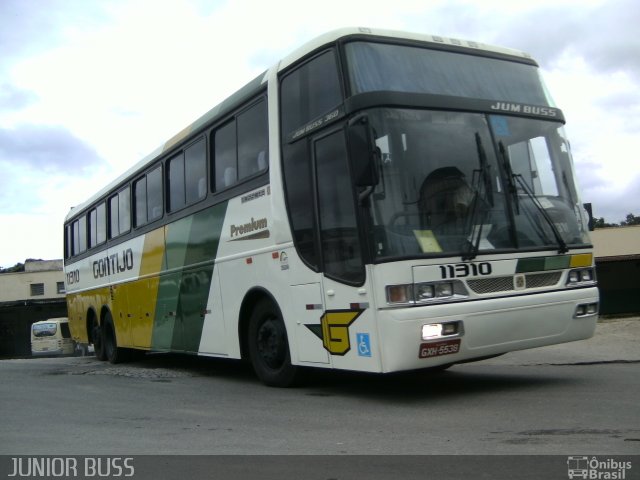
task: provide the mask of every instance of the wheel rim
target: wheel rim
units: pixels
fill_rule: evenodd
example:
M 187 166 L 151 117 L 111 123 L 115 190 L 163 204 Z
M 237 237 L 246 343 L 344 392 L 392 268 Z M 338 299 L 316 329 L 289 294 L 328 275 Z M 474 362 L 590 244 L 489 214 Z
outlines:
M 283 329 L 281 323 L 277 319 L 269 318 L 264 321 L 260 326 L 257 333 L 257 350 L 262 361 L 267 367 L 275 370 L 279 368 L 284 364 L 286 356 L 286 341 Z

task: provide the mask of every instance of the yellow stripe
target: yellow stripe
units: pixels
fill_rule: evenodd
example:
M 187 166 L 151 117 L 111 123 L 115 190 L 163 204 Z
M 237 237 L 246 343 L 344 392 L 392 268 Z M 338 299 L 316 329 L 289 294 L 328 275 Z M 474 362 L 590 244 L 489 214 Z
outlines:
M 571 268 L 580 267 L 585 267 L 592 266 L 593 262 L 593 256 L 590 252 L 589 254 L 580 254 L 571 256 L 570 266 Z
M 186 138 L 190 134 L 192 126 L 190 125 L 179 132 L 166 142 L 163 147 L 163 152 L 167 151 L 173 147 L 178 143 Z
M 152 336 L 159 282 L 159 274 L 162 267 L 164 256 L 164 227 L 146 234 L 144 244 L 140 272 L 141 279 L 127 285 L 127 294 L 129 311 L 132 315 L 131 322 L 131 334 L 132 346 L 146 348 L 151 348 Z

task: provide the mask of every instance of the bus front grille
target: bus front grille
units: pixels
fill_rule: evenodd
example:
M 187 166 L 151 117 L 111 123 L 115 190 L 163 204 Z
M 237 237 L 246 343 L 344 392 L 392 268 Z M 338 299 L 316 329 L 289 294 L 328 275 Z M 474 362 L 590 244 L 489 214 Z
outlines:
M 472 279 L 467 281 L 467 284 L 472 291 L 479 294 L 484 294 L 516 290 L 514 283 L 514 276 L 503 276 L 484 279 Z M 560 280 L 563 272 L 546 272 L 542 273 L 531 273 L 525 275 L 525 289 L 534 288 L 548 287 L 555 286 Z

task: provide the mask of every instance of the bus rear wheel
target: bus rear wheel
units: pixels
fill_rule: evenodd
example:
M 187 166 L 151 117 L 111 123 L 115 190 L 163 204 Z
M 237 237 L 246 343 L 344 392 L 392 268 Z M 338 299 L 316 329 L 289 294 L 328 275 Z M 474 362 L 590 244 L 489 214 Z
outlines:
M 113 364 L 120 363 L 129 360 L 129 353 L 128 349 L 118 347 L 115 333 L 115 329 L 112 318 L 110 313 L 107 313 L 104 318 L 102 332 L 103 330 L 103 339 L 102 339 L 104 346 L 105 356 L 108 361 Z
M 92 334 L 92 341 L 94 346 L 94 350 L 96 358 L 101 361 L 105 361 L 107 358 L 105 350 L 103 334 L 103 330 L 99 324 L 95 321 L 94 321 L 91 334 Z
M 255 306 L 250 320 L 248 332 L 249 336 L 248 341 L 250 357 L 255 372 L 258 377 L 265 385 L 277 387 L 287 387 L 293 385 L 297 376 L 298 368 L 291 363 L 288 340 L 285 325 L 279 310 L 271 301 L 263 300 Z

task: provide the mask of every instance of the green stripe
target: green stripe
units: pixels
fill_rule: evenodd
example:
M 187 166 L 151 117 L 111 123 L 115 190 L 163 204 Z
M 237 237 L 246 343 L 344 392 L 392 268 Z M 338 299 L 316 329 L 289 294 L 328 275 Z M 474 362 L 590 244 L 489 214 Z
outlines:
M 181 269 L 173 273 L 162 275 L 159 286 L 152 342 L 152 349 L 157 350 L 167 350 L 197 352 L 200 342 L 215 260 L 227 207 L 227 201 L 167 225 L 165 231 L 166 255 L 162 271 Z
M 518 260 L 516 269 L 516 273 L 523 273 L 540 271 L 551 270 L 557 270 L 569 268 L 570 264 L 570 255 L 562 255 L 564 256 L 544 257 L 523 258 Z
M 564 255 L 566 256 L 546 257 L 545 266 L 545 270 L 557 270 L 569 268 L 570 264 L 571 257 L 568 255 Z

